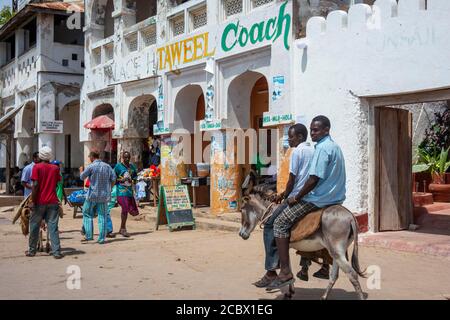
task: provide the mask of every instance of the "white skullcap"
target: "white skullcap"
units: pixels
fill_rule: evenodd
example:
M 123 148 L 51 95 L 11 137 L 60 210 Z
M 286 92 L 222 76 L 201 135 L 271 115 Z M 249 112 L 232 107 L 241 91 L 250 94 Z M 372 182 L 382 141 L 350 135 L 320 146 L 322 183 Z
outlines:
M 45 146 L 39 150 L 39 158 L 44 161 L 48 161 L 52 160 L 53 155 L 52 153 L 52 149 L 49 147 Z

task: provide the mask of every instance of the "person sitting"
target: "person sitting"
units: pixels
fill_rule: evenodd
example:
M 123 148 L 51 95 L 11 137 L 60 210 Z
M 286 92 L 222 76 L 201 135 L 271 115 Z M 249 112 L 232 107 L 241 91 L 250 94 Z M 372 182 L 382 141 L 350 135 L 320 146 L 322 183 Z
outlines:
M 308 177 L 308 169 L 314 153 L 314 148 L 310 143 L 306 142 L 308 135 L 307 128 L 301 124 L 297 124 L 290 127 L 288 135 L 289 146 L 294 149 L 291 155 L 289 173 L 289 179 L 286 185 L 285 191 L 280 194 L 274 196 L 273 200 L 278 203 L 283 201 L 273 213 L 269 219 L 264 225 L 264 230 L 263 235 L 265 251 L 265 264 L 266 274 L 258 281 L 253 284 L 257 287 L 264 288 L 271 284 L 277 277 L 277 270 L 280 264 L 277 247 L 275 242 L 274 233 L 274 223 L 278 216 L 288 207 L 287 200 L 292 197 L 295 197 L 302 188 Z M 308 259 L 301 258 L 300 264 L 303 268 L 302 271 L 307 273 L 310 262 Z M 326 270 L 321 271 L 326 273 Z
M 341 204 L 345 201 L 346 187 L 346 177 L 344 156 L 340 148 L 332 139 L 330 135 L 331 124 L 329 119 L 324 116 L 318 116 L 312 120 L 310 130 L 312 141 L 317 143 L 315 147 L 314 155 L 308 172 L 309 177 L 300 191 L 296 196 L 288 200 L 289 207 L 282 212 L 275 221 L 274 226 L 274 234 L 280 259 L 281 270 L 278 276 L 267 288 L 271 290 L 279 289 L 284 286 L 294 283 L 294 278 L 291 271 L 289 254 L 290 232 L 291 227 L 300 219 L 309 213 L 316 210 L 330 206 Z

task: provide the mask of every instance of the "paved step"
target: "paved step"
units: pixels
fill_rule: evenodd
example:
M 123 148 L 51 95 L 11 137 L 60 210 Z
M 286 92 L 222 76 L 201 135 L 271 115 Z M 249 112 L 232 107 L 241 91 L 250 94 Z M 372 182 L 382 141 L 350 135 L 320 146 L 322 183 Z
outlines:
M 450 236 L 437 233 L 426 233 L 406 231 L 399 231 L 395 232 L 367 233 L 359 236 L 359 244 L 364 246 L 384 248 L 397 251 L 425 254 L 450 258 Z

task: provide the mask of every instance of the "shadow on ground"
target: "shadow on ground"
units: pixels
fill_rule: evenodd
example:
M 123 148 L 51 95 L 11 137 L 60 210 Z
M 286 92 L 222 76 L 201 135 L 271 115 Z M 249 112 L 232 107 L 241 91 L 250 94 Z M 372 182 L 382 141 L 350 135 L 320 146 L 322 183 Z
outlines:
M 289 300 L 320 300 L 325 291 L 326 288 L 304 288 L 296 287 L 294 296 Z M 332 290 L 329 295 L 328 300 L 358 300 L 356 292 L 352 291 L 348 291 L 341 289 L 337 288 Z M 284 292 L 284 288 L 283 291 L 278 291 L 276 297 L 272 300 L 286 300 Z M 368 298 L 368 294 L 364 293 L 365 300 Z

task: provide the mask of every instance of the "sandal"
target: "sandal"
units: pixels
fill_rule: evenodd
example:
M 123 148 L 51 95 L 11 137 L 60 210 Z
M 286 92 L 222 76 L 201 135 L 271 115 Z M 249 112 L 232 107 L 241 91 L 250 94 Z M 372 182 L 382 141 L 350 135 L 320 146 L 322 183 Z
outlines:
M 292 278 L 287 280 L 281 280 L 278 276 L 276 279 L 272 281 L 272 282 L 267 288 L 267 290 L 272 290 L 281 289 L 282 287 L 294 284 L 295 280 L 296 279 Z
M 131 237 L 130 236 L 130 234 L 125 230 L 127 229 L 121 229 L 119 233 L 124 237 L 127 238 Z
M 274 280 L 274 278 L 270 278 L 266 276 L 268 275 L 264 275 L 261 279 L 254 283 L 252 284 L 259 288 L 264 288 L 271 284 Z
M 28 251 L 26 251 L 25 254 L 27 257 L 35 257 L 36 253 Z
M 329 270 L 327 270 L 323 268 L 321 269 L 312 275 L 315 277 L 321 279 L 329 280 Z
M 301 270 L 297 273 L 297 278 L 299 278 L 301 280 L 306 282 L 309 281 L 308 271 L 304 271 L 303 269 Z

